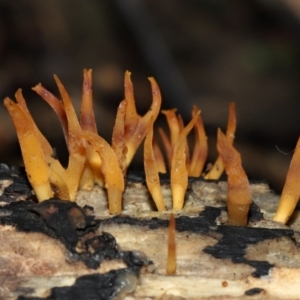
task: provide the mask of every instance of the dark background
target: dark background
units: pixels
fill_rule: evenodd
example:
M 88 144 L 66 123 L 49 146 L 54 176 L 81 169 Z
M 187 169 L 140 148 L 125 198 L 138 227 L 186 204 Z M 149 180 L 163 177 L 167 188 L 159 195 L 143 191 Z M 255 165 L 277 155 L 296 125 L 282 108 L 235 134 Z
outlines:
M 21 87 L 38 126 L 57 150 L 59 157 L 64 161 L 66 157 L 66 150 L 59 122 L 50 108 L 31 91 L 31 87 L 40 82 L 50 90 L 57 94 L 57 89 L 54 84 L 53 73 L 57 74 L 65 85 L 78 109 L 81 96 L 82 72 L 83 68 L 93 68 L 95 110 L 100 134 L 110 140 L 116 109 L 123 96 L 123 76 L 125 69 L 132 72 L 138 111 L 143 114 L 152 102 L 147 76 L 154 76 L 160 85 L 163 95 L 163 109 L 177 107 L 185 121 L 189 121 L 192 105 L 196 104 L 201 109 L 210 143 L 210 162 L 216 157 L 215 140 L 217 127 L 226 128 L 228 105 L 231 100 L 236 102 L 238 122 L 235 144 L 242 155 L 244 167 L 250 178 L 268 181 L 277 191 L 281 190 L 292 153 L 299 135 L 300 123 L 298 115 L 300 111 L 300 29 L 298 0 L 273 1 L 261 0 L 197 0 L 192 1 L 168 0 L 28 0 L 20 1 L 0 0 L 0 93 L 1 99 L 7 96 L 13 98 L 16 90 Z M 12 122 L 4 108 L 0 106 L 0 148 L 1 162 L 21 165 L 21 157 Z M 133 167 L 140 166 L 138 160 Z

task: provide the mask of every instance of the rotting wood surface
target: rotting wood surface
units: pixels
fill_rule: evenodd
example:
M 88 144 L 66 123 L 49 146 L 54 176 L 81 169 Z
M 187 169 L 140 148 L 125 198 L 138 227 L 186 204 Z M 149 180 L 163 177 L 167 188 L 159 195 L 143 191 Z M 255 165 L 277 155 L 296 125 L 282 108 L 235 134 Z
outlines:
M 297 211 L 289 227 L 273 223 L 270 219 L 276 208 L 278 196 L 272 193 L 264 183 L 251 183 L 251 192 L 254 203 L 251 207 L 248 227 L 235 227 L 227 225 L 226 202 L 227 184 L 223 182 L 211 182 L 194 179 L 190 180 L 184 211 L 176 214 L 177 268 L 176 276 L 166 276 L 169 212 L 161 213 L 151 211 L 153 204 L 145 187 L 143 176 L 129 174 L 124 199 L 124 211 L 122 215 L 111 217 L 108 213 L 105 192 L 100 188 L 96 187 L 93 192 L 80 192 L 76 203 L 55 199 L 37 204 L 32 201 L 31 190 L 24 176 L 15 169 L 2 165 L 0 169 L 1 200 L 0 217 L 0 299 L 124 299 L 196 299 L 298 299 L 300 294 L 298 290 L 300 282 L 300 251 L 298 246 L 299 230 Z M 171 195 L 167 178 L 162 178 L 163 192 L 167 207 L 170 207 Z

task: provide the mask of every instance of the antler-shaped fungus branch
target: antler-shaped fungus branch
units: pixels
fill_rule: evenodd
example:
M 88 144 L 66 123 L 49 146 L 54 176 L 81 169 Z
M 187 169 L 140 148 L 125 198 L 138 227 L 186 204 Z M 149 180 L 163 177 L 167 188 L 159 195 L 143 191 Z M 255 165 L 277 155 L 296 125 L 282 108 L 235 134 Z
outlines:
M 92 82 L 92 70 L 90 69 L 88 70 L 84 69 L 83 74 L 82 99 L 81 104 L 80 119 L 80 123 L 81 129 L 97 134 L 97 127 L 94 114 L 93 107 Z M 80 183 L 80 188 L 87 190 L 92 190 L 95 181 L 99 186 L 103 186 L 103 175 L 101 171 L 101 161 L 99 156 L 90 145 L 86 145 L 86 159 L 83 172 Z
M 39 84 L 32 88 L 32 89 L 46 101 L 56 113 L 62 126 L 63 131 L 66 142 L 68 141 L 68 124 L 65 109 L 62 102 L 57 99 L 53 94 L 46 89 L 39 82 Z
M 172 159 L 171 172 L 171 187 L 173 199 L 173 210 L 181 210 L 183 206 L 185 193 L 188 185 L 188 176 L 186 164 L 186 156 L 185 152 L 186 148 L 186 140 L 187 136 L 195 124 L 200 113 L 198 110 L 194 115 L 192 119 L 189 123 L 181 132 L 175 145 Z
M 150 77 L 149 80 L 151 84 L 153 101 L 151 106 L 148 112 L 142 117 L 137 114 L 135 106 L 133 90 L 133 86 L 130 77 L 130 72 L 127 71 L 125 74 L 125 85 L 124 83 L 125 91 L 126 108 L 125 119 L 125 138 L 127 150 L 126 159 L 126 166 L 128 167 L 138 147 L 146 135 L 152 116 L 156 120 L 158 114 L 160 109 L 161 103 L 161 96 L 159 88 L 154 78 Z
M 229 143 L 232 145 L 234 140 L 236 127 L 236 121 L 235 104 L 233 101 L 229 106 L 229 113 L 227 129 L 226 133 L 226 137 Z M 209 172 L 204 178 L 207 179 L 219 179 L 222 174 L 224 170 L 224 165 L 221 157 L 219 155 L 218 157 L 212 168 Z
M 246 174 L 243 169 L 241 163 L 241 156 L 234 148 L 230 143 L 227 138 L 219 128 L 218 133 L 217 147 L 221 158 L 222 158 L 228 178 L 227 206 L 228 214 L 228 222 L 230 225 L 245 226 L 247 225 L 247 220 L 249 208 L 252 201 L 251 196 L 248 179 Z
M 53 75 L 61 95 L 63 101 L 68 123 L 68 138 L 69 160 L 65 178 L 69 190 L 70 200 L 75 200 L 80 180 L 83 170 L 86 157 L 85 141 L 82 139 L 81 132 L 82 131 L 80 126 L 73 106 L 70 98 L 67 92 L 57 76 Z
M 198 177 L 201 175 L 207 156 L 208 152 L 207 136 L 206 136 L 204 127 L 202 119 L 200 114 L 197 119 L 197 121 L 194 128 L 195 130 L 195 144 L 194 148 L 190 165 L 189 176 Z M 193 116 L 196 114 L 198 110 L 196 106 L 194 106 L 192 112 Z
M 121 169 L 124 176 L 125 176 L 126 171 L 127 167 L 126 162 L 127 147 L 126 146 L 124 130 L 125 130 L 125 116 L 126 100 L 123 100 L 120 104 L 118 108 L 114 127 L 112 137 L 112 148 L 116 154 Z
M 22 94 L 21 89 L 16 92 L 15 96 L 18 103 L 22 108 L 26 115 L 31 121 L 31 123 L 40 142 L 44 155 L 46 161 L 49 167 L 49 178 L 52 185 L 56 187 L 57 191 L 57 195 L 62 199 L 70 199 L 69 192 L 65 180 L 64 181 L 65 175 L 65 171 L 59 161 L 53 157 L 53 150 L 48 141 L 40 131 L 36 125 L 27 107 L 26 102 Z M 64 115 L 66 120 L 66 116 L 64 111 L 64 107 L 62 105 Z M 58 99 L 56 100 L 60 103 Z M 65 135 L 66 139 L 68 137 Z M 66 129 L 67 131 L 67 126 Z
M 146 177 L 146 181 L 149 191 L 150 192 L 158 210 L 159 211 L 163 211 L 166 209 L 161 190 L 160 182 L 157 165 L 153 149 L 153 120 L 150 125 L 150 129 L 148 131 L 144 144 L 144 168 Z
M 18 137 L 26 170 L 28 178 L 38 199 L 38 201 L 42 201 L 51 198 L 53 195 L 50 184 L 49 173 L 49 167 L 45 159 L 42 147 L 34 126 L 31 119 L 28 115 L 29 114 L 26 110 L 22 109 L 21 105 L 16 103 L 9 98 L 5 98 L 4 104 L 10 114 L 17 132 Z

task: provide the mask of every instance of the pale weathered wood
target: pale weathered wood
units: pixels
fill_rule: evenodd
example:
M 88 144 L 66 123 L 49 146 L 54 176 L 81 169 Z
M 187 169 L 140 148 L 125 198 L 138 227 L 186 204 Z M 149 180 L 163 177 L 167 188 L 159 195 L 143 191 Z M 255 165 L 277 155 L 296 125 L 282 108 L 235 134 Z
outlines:
M 223 182 L 206 182 L 202 180 L 191 180 L 184 210 L 176 214 L 177 268 L 176 276 L 166 276 L 168 224 L 169 212 L 161 213 L 150 210 L 153 204 L 141 177 L 129 177 L 124 197 L 124 213 L 120 216 L 112 217 L 108 215 L 105 191 L 97 186 L 92 192 L 79 192 L 77 203 L 81 206 L 88 205 L 94 208 L 94 215 L 101 225 L 92 236 L 101 236 L 102 232 L 108 232 L 115 237 L 121 254 L 131 250 L 136 258 L 146 263 L 145 255 L 154 264 L 145 265 L 140 272 L 138 284 L 136 274 L 131 270 L 125 272 L 121 271 L 115 276 L 108 272 L 112 270 L 121 270 L 127 267 L 123 257 L 103 261 L 96 269 L 89 268 L 82 260 L 78 260 L 62 242 L 42 233 L 18 231 L 15 227 L 7 224 L 9 218 L 13 213 L 13 208 L 9 205 L 7 188 L 13 180 L 10 172 L 10 178 L 0 178 L 2 188 L 0 218 L 0 279 L 1 283 L 0 294 L 1 299 L 38 299 L 58 299 L 64 295 L 64 299 L 103 299 L 101 294 L 95 294 L 95 283 L 109 282 L 115 289 L 115 299 L 121 299 L 132 288 L 134 292 L 128 294 L 124 299 L 287 299 L 298 299 L 300 294 L 298 290 L 300 283 L 300 251 L 298 245 L 298 219 L 289 227 L 273 223 L 270 218 L 274 213 L 279 197 L 271 192 L 265 183 L 251 183 L 251 191 L 254 202 L 260 207 L 264 217 L 253 206 L 248 228 L 226 226 L 227 217 L 225 208 L 227 183 Z M 163 180 L 163 192 L 167 207 L 171 206 L 171 197 L 168 180 Z M 114 299 L 108 283 L 107 283 L 107 299 Z M 113 276 L 110 282 L 106 277 L 81 277 L 89 274 L 96 276 Z M 81 244 L 76 243 L 76 251 L 86 251 L 79 248 Z M 78 212 L 75 219 L 78 227 L 80 217 Z M 126 279 L 130 284 L 122 288 Z M 54 287 L 62 287 L 53 292 Z M 101 286 L 99 290 L 104 291 L 105 287 Z M 77 293 L 71 298 L 71 292 Z M 17 198 L 15 193 L 11 199 Z

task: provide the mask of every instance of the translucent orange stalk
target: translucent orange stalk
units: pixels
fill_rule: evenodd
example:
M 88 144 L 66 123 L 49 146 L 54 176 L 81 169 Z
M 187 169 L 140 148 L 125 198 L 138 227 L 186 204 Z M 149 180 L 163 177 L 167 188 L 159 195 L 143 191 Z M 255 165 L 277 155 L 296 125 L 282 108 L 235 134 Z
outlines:
M 249 209 L 250 205 L 252 201 L 251 197 L 250 188 L 247 176 L 241 165 L 241 156 L 234 148 L 230 143 L 227 138 L 219 128 L 218 133 L 217 147 L 220 155 L 224 163 L 226 172 L 228 177 L 227 207 L 228 213 L 228 222 L 230 225 L 243 226 L 247 226 L 247 221 Z
M 158 169 L 152 145 L 153 141 L 153 122 L 152 122 L 148 131 L 144 144 L 144 167 L 146 179 L 146 183 L 150 193 L 157 207 L 158 211 L 162 211 L 166 210 L 166 209 L 162 193 L 161 191 L 160 180 L 158 173 Z
M 51 185 L 55 187 L 55 196 L 56 196 L 63 200 L 70 200 L 69 190 L 67 185 L 65 181 L 65 171 L 60 164 L 59 161 L 52 158 L 51 163 L 48 163 L 48 164 L 50 168 L 50 179 Z
M 300 177 L 300 138 L 299 138 L 292 158 L 286 178 L 285 184 L 280 198 L 279 205 L 277 209 L 276 213 L 272 221 L 280 222 L 286 224 L 293 212 L 299 200 L 300 194 L 300 187 L 299 183 Z
M 68 122 L 68 131 L 69 137 L 68 142 L 69 156 L 69 160 L 65 179 L 68 187 L 71 201 L 75 199 L 79 185 L 80 180 L 84 166 L 86 158 L 85 142 L 81 135 L 81 128 L 78 121 L 75 111 L 70 98 L 67 92 L 62 84 L 56 75 L 53 75 L 61 95 L 63 101 Z
M 84 69 L 83 74 L 82 99 L 81 104 L 80 119 L 80 123 L 81 129 L 92 132 L 97 134 L 97 127 L 94 115 L 93 106 L 92 83 L 92 70 L 90 69 L 88 70 Z M 103 175 L 101 172 L 101 161 L 99 155 L 88 145 L 86 145 L 86 160 L 82 176 L 80 183 L 80 188 L 88 190 L 92 189 L 94 185 L 94 181 L 101 186 L 103 185 Z
M 86 148 L 86 159 L 83 168 L 80 178 L 79 182 L 78 189 L 89 191 L 93 189 L 94 185 L 94 176 L 93 171 L 90 164 L 88 160 L 88 153 L 91 153 L 91 149 L 89 152 L 88 149 L 89 145 L 87 145 Z M 94 151 L 92 151 L 92 154 L 94 154 Z M 97 155 L 98 157 L 100 156 L 98 155 Z
M 40 142 L 44 155 L 46 161 L 49 167 L 50 173 L 50 181 L 52 185 L 56 187 L 57 191 L 57 196 L 62 199 L 69 200 L 70 198 L 67 186 L 65 180 L 64 181 L 65 175 L 65 169 L 61 165 L 59 161 L 53 157 L 53 150 L 51 146 L 47 140 L 37 127 L 27 107 L 26 102 L 22 94 L 21 88 L 16 92 L 15 96 L 18 103 L 23 110 L 31 121 L 37 136 Z
M 231 102 L 229 106 L 229 113 L 227 129 L 226 134 L 226 139 L 227 137 L 229 143 L 232 145 L 234 140 L 236 127 L 236 118 L 235 107 L 235 103 Z M 219 179 L 222 174 L 224 170 L 224 165 L 222 160 L 220 156 L 218 156 L 218 157 L 212 168 L 209 172 L 204 178 L 207 179 Z
M 163 146 L 165 150 L 167 158 L 167 160 L 169 168 L 170 170 L 172 161 L 173 149 L 171 143 L 165 132 L 162 128 L 159 127 L 158 130 L 160 135 L 161 141 L 162 139 Z
M 208 151 L 207 137 L 205 131 L 202 119 L 200 114 L 198 117 L 197 121 L 194 128 L 195 130 L 195 144 L 192 156 L 190 168 L 189 172 L 189 176 L 198 177 L 201 175 L 207 157 Z M 192 114 L 194 115 L 198 110 L 196 106 L 195 107 L 194 105 Z
M 185 151 L 186 159 L 186 167 L 189 173 L 189 171 L 191 162 L 190 158 L 190 154 L 188 142 L 186 142 L 186 146 L 184 147 L 186 147 Z M 180 130 L 181 132 L 184 128 L 184 123 L 182 118 L 180 114 L 179 113 L 177 117 Z
M 45 159 L 42 147 L 31 120 L 26 112 L 22 109 L 21 105 L 17 104 L 9 98 L 5 98 L 4 104 L 10 114 L 17 132 L 18 137 L 21 148 L 22 154 L 27 175 L 30 182 L 37 197 L 38 201 L 42 201 L 51 198 L 53 195 L 50 184 L 49 173 L 49 167 Z
M 128 70 L 125 73 L 124 85 L 125 95 L 126 104 L 125 121 L 124 119 L 125 125 L 124 131 L 125 133 L 125 139 L 128 140 L 133 136 L 137 126 L 140 117 L 137 113 L 135 103 L 134 96 L 133 85 L 130 78 L 131 74 Z
M 174 275 L 176 272 L 176 225 L 175 218 L 173 213 L 171 213 L 170 216 L 168 234 L 168 249 L 167 268 L 167 275 Z
M 163 155 L 159 147 L 159 146 L 154 137 L 153 138 L 153 142 L 152 144 L 154 156 L 156 161 L 157 167 L 159 173 L 166 173 L 167 171 L 166 166 Z
M 183 206 L 184 202 L 185 193 L 188 185 L 188 174 L 186 166 L 186 157 L 185 153 L 186 147 L 186 140 L 187 136 L 195 124 L 200 113 L 198 110 L 194 115 L 192 119 L 186 127 L 182 130 L 180 134 L 177 142 L 175 145 L 172 159 L 171 174 L 171 187 L 173 199 L 173 210 L 181 210 Z
M 124 129 L 125 127 L 125 118 L 126 100 L 123 100 L 120 104 L 118 108 L 115 123 L 113 130 L 112 139 L 112 148 L 116 154 L 121 169 L 124 176 L 126 173 L 126 168 L 127 170 L 126 161 L 127 148 L 126 146 Z
M 163 113 L 166 117 L 169 129 L 170 130 L 171 142 L 172 147 L 174 147 L 179 137 L 180 131 L 180 124 L 176 115 L 176 113 L 177 109 L 171 109 L 167 110 L 162 110 L 161 113 Z
M 130 77 L 130 72 L 127 71 L 125 74 L 125 85 L 124 83 L 125 91 L 126 108 L 125 119 L 125 138 L 127 150 L 126 159 L 126 166 L 128 167 L 137 149 L 147 133 L 152 116 L 156 120 L 158 114 L 160 109 L 161 103 L 161 96 L 159 88 L 154 78 L 150 77 L 149 80 L 151 84 L 152 94 L 152 104 L 148 112 L 142 117 L 137 114 L 135 106 L 133 90 L 133 86 Z
M 92 104 L 91 75 L 91 71 L 84 70 L 83 92 L 82 96 L 81 115 L 81 127 L 86 130 L 90 130 L 93 132 L 97 132 L 96 124 L 95 122 Z M 67 144 L 69 148 L 69 137 L 68 122 L 66 112 L 63 103 L 59 100 L 51 93 L 40 84 L 33 88 L 34 92 L 35 91 L 51 106 L 58 116 L 62 126 Z M 85 161 L 84 168 L 79 184 L 79 188 L 88 190 L 93 187 L 94 183 L 94 175 L 92 169 L 93 165 L 95 170 L 101 169 L 99 168 L 100 160 L 99 155 L 91 151 L 87 151 L 87 160 Z M 75 159 L 71 158 L 72 161 L 71 166 L 74 165 L 74 160 Z M 74 187 L 74 182 L 70 184 Z M 95 171 L 96 175 L 98 173 Z
M 109 205 L 109 212 L 112 214 L 120 214 L 122 210 L 122 196 L 124 189 L 124 180 L 122 171 L 119 165 L 117 157 L 115 153 L 108 143 L 101 137 L 93 133 L 86 131 L 82 131 L 81 136 L 87 140 L 87 141 L 100 156 L 101 160 L 101 169 L 105 179 L 105 188 L 107 189 Z

